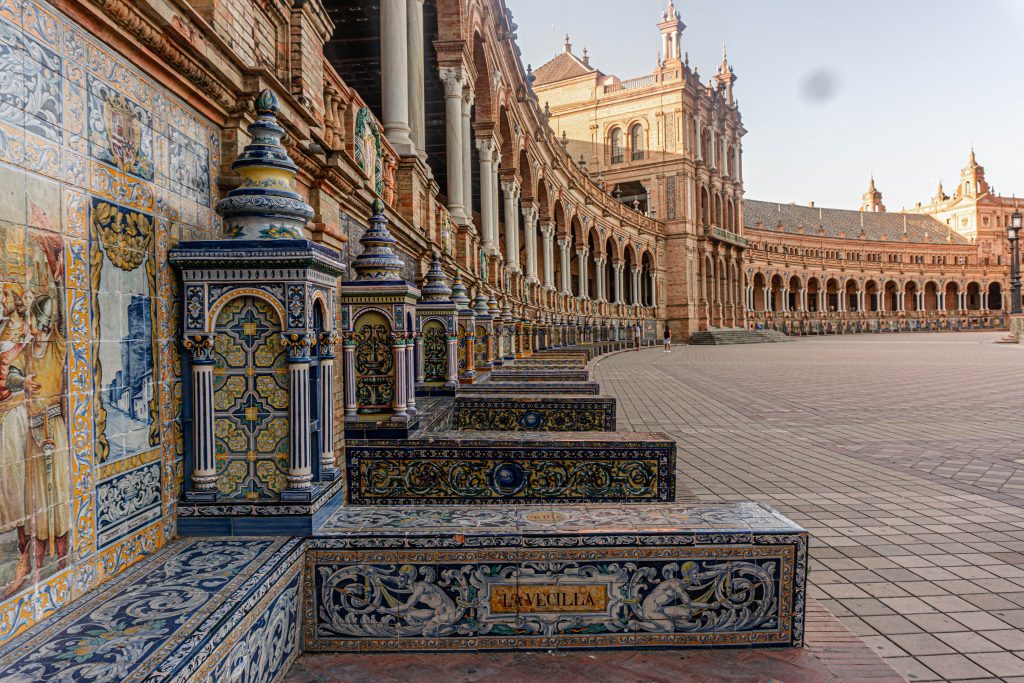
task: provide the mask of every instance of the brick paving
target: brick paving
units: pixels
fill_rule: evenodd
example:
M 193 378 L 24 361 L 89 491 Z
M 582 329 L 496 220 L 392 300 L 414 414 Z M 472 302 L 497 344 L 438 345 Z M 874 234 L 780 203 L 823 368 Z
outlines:
M 903 679 L 816 601 L 810 600 L 807 614 L 806 648 L 654 651 L 604 651 L 561 653 L 529 652 L 503 653 L 385 654 L 320 654 L 301 656 L 285 679 L 285 683 L 538 683 L 694 683 L 710 681 L 728 681 L 736 683 L 902 683 Z
M 619 397 L 619 429 L 667 431 L 679 441 L 680 485 L 702 501 L 756 499 L 773 505 L 812 532 L 811 594 L 908 680 L 998 680 L 1024 682 L 1024 442 L 1022 438 L 1024 347 L 992 344 L 1001 333 L 962 333 L 810 338 L 784 344 L 714 347 L 677 347 L 670 355 L 653 350 L 611 356 L 598 363 L 596 377 L 605 392 Z

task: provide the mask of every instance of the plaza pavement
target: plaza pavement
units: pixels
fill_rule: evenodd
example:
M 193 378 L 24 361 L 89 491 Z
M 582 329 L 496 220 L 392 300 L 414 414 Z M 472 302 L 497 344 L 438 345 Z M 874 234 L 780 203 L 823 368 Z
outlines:
M 618 397 L 618 429 L 666 431 L 677 439 L 680 488 L 703 501 L 755 500 L 771 504 L 812 533 L 810 593 L 908 680 L 1024 680 L 1024 392 L 1024 346 L 994 345 L 1001 333 L 928 333 L 809 338 L 783 344 L 677 348 L 669 355 L 653 349 L 602 358 L 595 368 L 604 393 Z

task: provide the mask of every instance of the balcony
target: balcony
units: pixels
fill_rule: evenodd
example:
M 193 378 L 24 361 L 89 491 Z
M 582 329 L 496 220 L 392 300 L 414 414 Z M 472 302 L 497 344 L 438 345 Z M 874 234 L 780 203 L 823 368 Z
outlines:
M 720 241 L 744 248 L 749 248 L 749 240 L 735 233 L 716 226 L 705 225 L 705 235 Z

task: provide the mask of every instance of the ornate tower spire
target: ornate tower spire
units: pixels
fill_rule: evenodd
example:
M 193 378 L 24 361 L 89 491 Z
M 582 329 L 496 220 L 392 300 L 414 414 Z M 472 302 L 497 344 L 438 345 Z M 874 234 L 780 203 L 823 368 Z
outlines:
M 859 211 L 868 212 L 885 212 L 886 208 L 883 203 L 882 198 L 882 194 L 876 187 L 872 173 L 868 190 L 862 196 L 862 203 Z
M 976 160 L 975 152 L 972 145 L 970 152 L 969 163 L 961 170 L 961 178 L 957 193 L 958 196 L 971 197 L 977 197 L 989 192 L 990 188 L 985 178 L 985 170 Z
M 247 128 L 252 140 L 231 165 L 241 178 L 241 185 L 230 192 L 217 206 L 218 213 L 223 217 L 225 236 L 240 239 L 257 239 L 304 238 L 303 229 L 313 215 L 313 210 L 292 187 L 298 168 L 280 143 L 285 131 L 276 121 L 280 106 L 273 91 L 266 89 L 259 93 L 255 101 L 257 119 Z
M 662 52 L 665 62 L 681 60 L 681 35 L 686 25 L 681 21 L 680 14 L 676 9 L 673 1 L 669 0 L 666 10 L 661 14 L 661 20 L 658 25 L 662 38 Z
M 564 53 L 571 53 L 572 49 L 572 44 L 570 41 L 570 37 L 567 32 L 564 37 L 563 50 Z
M 714 77 L 719 87 L 719 92 L 724 92 L 727 101 L 730 105 L 734 104 L 733 89 L 733 85 L 737 79 L 732 67 L 728 61 L 726 47 L 723 43 L 722 60 Z

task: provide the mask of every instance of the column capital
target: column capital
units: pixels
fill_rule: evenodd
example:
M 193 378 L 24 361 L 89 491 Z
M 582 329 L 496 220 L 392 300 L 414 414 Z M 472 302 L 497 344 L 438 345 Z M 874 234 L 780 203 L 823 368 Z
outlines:
M 471 87 L 466 86 L 463 91 L 462 96 L 463 111 L 462 109 L 463 116 L 470 116 L 472 107 L 475 101 L 475 94 Z
M 527 227 L 532 226 L 539 217 L 539 211 L 535 206 L 529 205 L 524 205 L 522 209 L 523 214 Z
M 282 333 L 282 343 L 287 352 L 287 361 L 290 363 L 304 363 L 310 361 L 310 350 L 315 340 L 314 334 L 303 332 Z
M 192 363 L 195 365 L 209 365 L 215 362 L 213 353 L 214 345 L 214 334 L 194 334 L 186 335 L 183 341 L 184 348 L 190 352 L 192 357 Z
M 479 157 L 481 161 L 489 162 L 496 161 L 495 156 L 497 146 L 493 138 L 487 137 L 485 138 L 477 138 L 476 145 L 479 153 Z
M 518 198 L 519 182 L 511 178 L 510 180 L 501 180 L 500 184 L 502 191 L 512 198 Z
M 576 251 L 577 255 L 583 257 L 589 254 L 589 249 L 585 247 L 577 247 Z
M 462 66 L 456 67 L 440 67 L 439 70 L 440 77 L 443 83 L 445 92 L 445 98 L 461 98 L 463 94 L 463 82 L 465 74 Z

